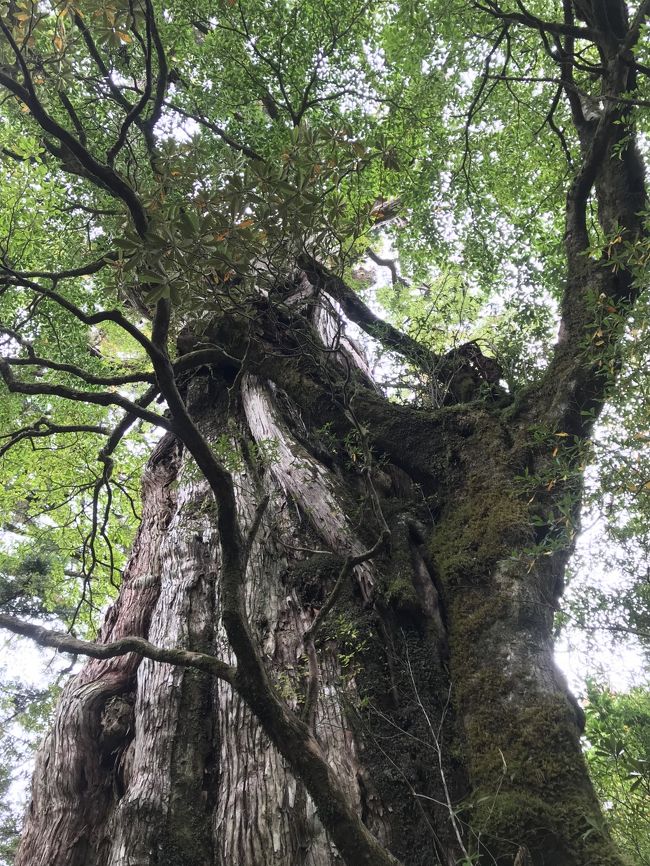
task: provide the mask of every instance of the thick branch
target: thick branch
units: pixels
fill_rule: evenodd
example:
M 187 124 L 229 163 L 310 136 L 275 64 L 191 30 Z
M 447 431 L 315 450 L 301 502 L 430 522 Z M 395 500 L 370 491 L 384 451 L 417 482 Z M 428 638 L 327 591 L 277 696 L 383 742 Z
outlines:
M 386 259 L 381 257 L 373 250 L 368 246 L 365 251 L 366 255 L 378 266 L 388 268 L 391 274 L 391 279 L 394 286 L 401 285 L 407 285 L 407 281 L 399 275 L 395 261 L 392 259 Z
M 133 415 L 147 422 L 171 431 L 173 427 L 170 421 L 163 416 L 147 410 L 116 392 L 98 392 L 82 391 L 55 384 L 26 383 L 16 379 L 9 363 L 4 359 L 0 359 L 0 374 L 10 392 L 35 395 L 57 396 L 74 402 L 87 403 L 104 406 L 118 406 Z
M 1 19 L 0 26 L 20 66 L 25 82 L 25 87 L 20 84 L 6 72 L 0 70 L 0 84 L 20 99 L 29 109 L 34 118 L 43 131 L 55 137 L 78 161 L 90 179 L 107 189 L 126 204 L 131 214 L 136 229 L 141 236 L 145 234 L 148 220 L 144 209 L 134 189 L 115 171 L 110 167 L 99 163 L 79 140 L 53 118 L 46 110 L 37 96 L 28 70 L 19 48 L 16 44 L 10 30 Z
M 479 2 L 473 3 L 477 8 L 503 21 L 521 24 L 531 29 L 559 36 L 569 36 L 594 42 L 598 42 L 599 32 L 590 27 L 581 27 L 560 22 L 543 20 L 529 12 L 519 12 L 503 11 L 493 0 L 486 0 L 485 5 Z
M 151 135 L 155 126 L 161 116 L 168 80 L 169 71 L 165 52 L 155 18 L 155 13 L 151 0 L 146 0 L 147 29 L 150 34 L 155 50 L 158 68 L 156 78 L 152 110 L 150 116 L 143 124 Z
M 386 349 L 396 352 L 427 372 L 432 372 L 438 360 L 435 355 L 408 335 L 376 316 L 372 311 L 343 280 L 311 257 L 303 256 L 298 263 L 312 285 L 330 295 L 341 307 L 345 315 L 369 335 L 379 341 Z
M 85 265 L 75 268 L 59 271 L 16 271 L 0 263 L 0 272 L 4 272 L 18 279 L 42 278 L 51 280 L 55 282 L 64 279 L 91 275 L 97 272 L 103 268 L 109 263 L 118 259 L 118 254 L 114 252 L 109 251 L 100 258 Z
M 93 374 L 76 365 L 57 362 L 53 360 L 31 354 L 26 358 L 22 357 L 18 358 L 10 357 L 5 358 L 6 363 L 12 366 L 43 368 L 66 373 L 81 379 L 88 384 L 100 386 L 113 387 L 145 382 L 153 384 L 154 378 L 152 374 L 144 373 L 138 373 L 110 376 L 101 376 Z
M 598 204 L 598 219 L 602 233 L 609 241 L 615 232 L 622 244 L 620 253 L 644 237 L 643 214 L 647 207 L 643 162 L 634 142 L 629 105 L 620 105 L 617 99 L 635 88 L 634 72 L 615 48 L 601 47 L 607 62 L 601 97 L 605 106 L 598 119 L 585 120 L 581 110 L 573 110 L 574 123 L 581 140 L 583 160 L 567 194 L 565 246 L 568 264 L 566 285 L 562 302 L 560 335 L 551 363 L 540 385 L 521 397 L 521 406 L 547 423 L 579 436 L 587 436 L 604 400 L 617 366 L 618 347 L 625 325 L 624 312 L 641 291 L 638 281 L 623 259 L 613 268 L 607 246 L 597 260 L 592 253 L 588 227 L 588 205 L 594 193 Z M 570 4 L 565 0 L 565 7 L 570 14 Z M 621 1 L 620 15 L 625 12 Z

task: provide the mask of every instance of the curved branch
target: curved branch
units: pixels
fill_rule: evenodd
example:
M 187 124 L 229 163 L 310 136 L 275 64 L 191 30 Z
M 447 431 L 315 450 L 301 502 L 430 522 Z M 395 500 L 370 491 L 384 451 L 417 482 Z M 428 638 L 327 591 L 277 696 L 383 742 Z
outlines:
M 118 310 L 101 311 L 97 313 L 88 314 L 54 289 L 49 289 L 31 280 L 20 277 L 9 270 L 7 277 L 0 277 L 0 283 L 8 286 L 21 285 L 57 303 L 83 323 L 89 325 L 95 325 L 101 322 L 110 321 L 119 326 L 135 340 L 139 343 L 152 360 L 161 353 L 156 346 Z
M 13 277 L 20 279 L 40 278 L 49 279 L 55 282 L 64 279 L 91 275 L 96 273 L 108 264 L 118 259 L 118 253 L 109 251 L 100 258 L 85 265 L 79 267 L 61 271 L 16 271 L 0 263 L 0 272 L 4 272 Z
M 9 363 L 4 358 L 0 358 L 0 375 L 11 393 L 19 393 L 33 395 L 57 396 L 74 402 L 87 403 L 104 406 L 110 406 L 114 405 L 124 409 L 129 413 L 147 422 L 165 429 L 173 432 L 173 426 L 169 420 L 163 416 L 147 410 L 117 393 L 81 391 L 55 384 L 47 385 L 32 383 L 26 383 L 16 379 Z
M 395 286 L 399 284 L 404 286 L 408 285 L 407 281 L 399 275 L 395 261 L 392 259 L 386 259 L 379 256 L 371 247 L 367 247 L 365 253 L 374 263 L 381 267 L 385 267 L 390 271 L 392 284 Z
M 7 453 L 10 449 L 22 441 L 37 438 L 45 438 L 59 434 L 78 433 L 87 433 L 99 435 L 109 435 L 108 429 L 101 425 L 59 425 L 50 423 L 45 417 L 30 426 L 22 428 L 11 433 L 1 435 L 0 439 L 10 439 L 7 443 L 0 447 L 0 457 Z
M 154 9 L 151 0 L 146 0 L 147 27 L 150 32 L 155 49 L 158 67 L 153 105 L 150 117 L 142 124 L 152 136 L 153 130 L 161 115 L 167 86 L 169 71 L 165 51 L 156 22 Z
M 79 13 L 75 11 L 73 21 L 81 33 L 90 56 L 97 66 L 109 89 L 113 100 L 128 112 L 130 112 L 133 106 L 126 98 L 121 91 L 113 81 L 109 70 L 104 62 L 90 33 Z
M 210 130 L 220 138 L 232 149 L 252 159 L 260 162 L 264 162 L 264 158 L 253 149 L 236 141 L 221 127 L 202 117 L 195 115 L 168 101 L 165 101 L 164 105 L 181 116 L 194 121 L 200 125 Z
M 547 21 L 540 18 L 527 11 L 520 13 L 503 11 L 493 0 L 485 0 L 485 4 L 476 1 L 473 5 L 477 8 L 505 22 L 517 23 L 538 31 L 559 36 L 568 36 L 593 42 L 597 42 L 600 35 L 598 31 L 590 27 L 581 27 L 574 25 L 569 25 L 563 22 Z
M 20 99 L 27 107 L 42 130 L 58 139 L 63 147 L 68 149 L 78 161 L 90 179 L 100 186 L 106 188 L 125 203 L 131 214 L 136 229 L 140 236 L 145 236 L 148 220 L 144 208 L 133 188 L 112 168 L 98 162 L 81 142 L 50 115 L 38 98 L 22 54 L 6 24 L 0 18 L 0 27 L 12 50 L 23 74 L 25 87 L 5 72 L 0 70 L 0 84 Z
M 640 36 L 641 29 L 647 18 L 650 13 L 650 0 L 642 0 L 629 27 L 628 32 L 620 53 L 622 54 L 629 51 L 637 42 Z
M 41 646 L 54 648 L 58 651 L 100 659 L 106 659 L 133 653 L 152 660 L 178 666 L 195 668 L 217 677 L 235 687 L 237 670 L 218 658 L 208 654 L 177 648 L 165 648 L 154 645 L 139 637 L 125 637 L 107 644 L 94 643 L 78 639 L 68 634 L 48 629 L 5 614 L 0 614 L 0 626 L 16 634 L 30 638 Z
M 73 364 L 63 363 L 31 354 L 26 358 L 7 357 L 3 359 L 11 366 L 46 368 L 54 371 L 67 373 L 80 379 L 88 384 L 100 386 L 117 387 L 128 384 L 145 383 L 153 383 L 154 379 L 153 374 L 141 373 L 128 374 L 120 376 L 101 376 L 95 375 Z

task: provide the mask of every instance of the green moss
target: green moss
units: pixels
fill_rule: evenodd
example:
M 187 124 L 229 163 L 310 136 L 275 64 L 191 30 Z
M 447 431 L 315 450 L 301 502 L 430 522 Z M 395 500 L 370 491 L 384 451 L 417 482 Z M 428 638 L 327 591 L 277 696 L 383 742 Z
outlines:
M 383 594 L 384 601 L 398 610 L 404 612 L 418 614 L 421 610 L 420 601 L 411 581 L 406 574 L 403 575 L 397 574 L 391 580 L 387 581 Z
M 305 606 L 311 605 L 320 606 L 333 586 L 341 570 L 344 561 L 343 557 L 326 553 L 321 554 L 314 554 L 303 560 L 295 562 L 288 573 L 287 580 L 288 586 L 295 591 L 301 603 Z
M 530 695 L 526 707 L 499 699 L 504 685 L 500 670 L 496 665 L 477 672 L 471 682 L 473 711 L 466 723 L 467 738 L 471 746 L 473 776 L 482 784 L 494 785 L 495 789 L 505 773 L 510 784 L 524 782 L 528 791 L 552 795 L 555 784 L 565 787 L 567 778 L 576 776 L 585 771 L 579 750 L 572 749 L 577 741 L 577 730 L 570 722 L 567 699 L 560 695 Z M 535 772 L 531 776 L 530 767 L 534 762 Z
M 487 852 L 486 862 L 510 866 L 521 844 L 529 848 L 533 864 L 619 866 L 623 863 L 611 845 L 581 757 L 573 707 L 561 690 L 540 692 L 533 664 L 528 681 L 523 671 L 508 673 L 508 640 L 525 629 L 533 643 L 549 624 L 537 591 L 539 574 L 528 575 L 523 565 L 511 557 L 514 551 L 529 543 L 531 533 L 527 501 L 494 470 L 492 479 L 481 466 L 446 507 L 429 546 L 446 592 L 455 708 L 463 723 L 463 751 L 473 790 L 464 818 Z
M 623 866 L 624 862 L 612 844 L 605 827 L 600 823 L 596 813 L 587 811 L 587 802 L 578 794 L 572 798 L 565 798 L 561 805 L 554 803 L 551 796 L 537 796 L 521 790 L 503 789 L 496 794 L 485 794 L 476 798 L 477 806 L 464 815 L 476 834 L 475 846 L 486 855 L 485 861 L 498 866 L 511 866 L 520 846 L 528 847 L 534 865 L 550 863 L 554 866 L 573 866 L 577 863 L 587 863 L 591 866 Z
M 515 464 L 522 459 L 514 453 L 509 430 L 503 425 L 500 418 L 480 407 L 450 407 L 440 419 L 444 429 L 439 436 L 446 445 L 443 481 L 439 493 L 441 507 L 429 549 L 441 580 L 448 586 L 485 581 L 498 562 L 507 557 L 514 547 L 531 534 L 527 497 L 512 482 L 521 468 Z
M 390 516 L 391 542 L 390 556 L 381 572 L 380 584 L 378 588 L 378 594 L 383 604 L 394 609 L 399 612 L 416 615 L 421 613 L 421 604 L 413 583 L 413 563 L 406 518 L 403 507 Z
M 479 484 L 471 485 L 465 490 L 461 500 L 451 503 L 444 513 L 432 537 L 430 553 L 445 584 L 464 583 L 487 578 L 498 561 L 508 554 L 515 542 L 529 532 L 528 527 L 529 518 L 526 503 L 510 488 L 501 486 L 496 479 L 491 485 Z
M 611 843 L 596 803 L 577 742 L 578 736 L 568 701 L 562 694 L 534 694 L 532 687 L 525 706 L 503 699 L 504 685 L 502 671 L 495 665 L 475 672 L 469 681 L 464 677 L 459 684 L 459 703 L 472 710 L 464 715 L 467 759 L 474 788 L 465 816 L 475 835 L 498 864 L 511 864 L 519 846 L 527 845 L 536 864 L 552 863 L 556 866 L 572 866 L 576 863 L 588 863 L 592 866 L 620 866 L 621 862 Z
M 453 831 L 448 819 L 433 731 L 440 738 L 446 781 L 453 801 L 458 802 L 466 793 L 465 778 L 457 759 L 458 751 L 451 739 L 455 730 L 453 710 L 448 704 L 449 688 L 448 672 L 439 660 L 435 640 L 415 624 L 407 624 L 393 611 L 385 611 L 379 622 L 377 615 L 368 614 L 368 633 L 371 637 L 356 678 L 357 685 L 366 699 L 350 716 L 358 741 L 363 744 L 364 765 L 371 785 L 370 794 L 378 797 L 384 808 L 383 819 L 390 828 L 391 852 L 409 866 L 436 866 L 446 845 L 454 845 Z

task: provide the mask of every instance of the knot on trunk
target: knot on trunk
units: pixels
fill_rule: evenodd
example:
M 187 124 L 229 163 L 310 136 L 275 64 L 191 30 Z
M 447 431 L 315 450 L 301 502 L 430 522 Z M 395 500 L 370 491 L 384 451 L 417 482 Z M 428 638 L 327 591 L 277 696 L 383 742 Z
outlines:
M 103 751 L 110 754 L 120 747 L 126 745 L 126 741 L 130 739 L 133 731 L 134 711 L 133 702 L 130 696 L 116 696 L 109 698 L 100 714 L 100 730 L 99 741 Z

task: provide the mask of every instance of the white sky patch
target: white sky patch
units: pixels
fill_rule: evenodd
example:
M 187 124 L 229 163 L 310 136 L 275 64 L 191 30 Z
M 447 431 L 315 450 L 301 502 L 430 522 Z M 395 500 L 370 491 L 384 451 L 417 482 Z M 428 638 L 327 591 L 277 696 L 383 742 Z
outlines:
M 364 42 L 363 44 L 364 52 L 367 62 L 374 71 L 379 73 L 384 71 L 386 65 L 385 62 L 385 55 L 383 51 Z
M 647 661 L 637 639 L 632 634 L 616 633 L 601 628 L 588 635 L 584 630 L 569 626 L 564 630 L 556 646 L 556 658 L 572 689 L 578 695 L 584 693 L 586 679 L 592 677 L 606 684 L 616 691 L 625 691 L 645 683 L 649 685 Z M 575 574 L 567 590 L 567 600 L 574 593 L 583 593 L 599 589 L 613 594 L 621 591 L 624 585 L 629 582 L 620 572 L 599 566 L 595 552 L 605 532 L 604 519 L 599 517 L 579 535 L 576 547 L 576 555 L 585 567 Z
M 592 678 L 618 692 L 624 692 L 639 686 L 650 687 L 646 661 L 639 648 L 627 640 L 616 642 L 610 633 L 602 632 L 601 648 L 595 651 L 592 643 L 588 642 L 583 632 L 575 629 L 567 628 L 556 643 L 555 656 L 558 665 L 565 675 L 573 693 L 579 696 L 584 695 L 586 679 Z
M 198 134 L 201 128 L 199 123 L 191 118 L 181 118 L 177 115 L 173 113 L 164 113 L 156 126 L 156 138 L 162 141 L 171 139 L 180 143 L 187 143 L 192 141 Z
M 74 657 L 60 654 L 53 650 L 40 648 L 31 640 L 3 632 L 0 636 L 0 695 L 5 699 L 13 693 L 11 687 L 5 684 L 17 681 L 26 688 L 42 691 L 73 667 Z M 28 748 L 26 758 L 11 768 L 11 784 L 8 790 L 8 798 L 13 810 L 18 814 L 24 809 L 28 799 L 35 754 Z M 14 740 L 27 746 L 33 739 L 17 721 L 11 721 L 3 732 Z M 76 669 L 80 667 L 80 662 L 76 662 Z

